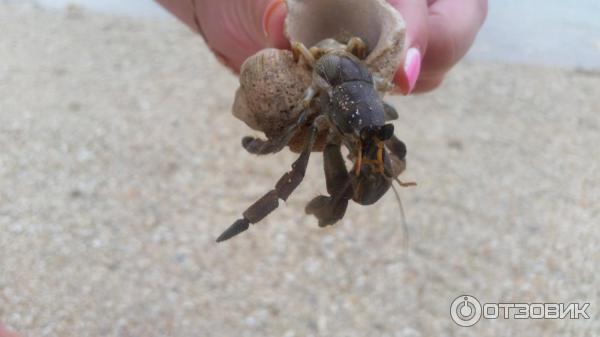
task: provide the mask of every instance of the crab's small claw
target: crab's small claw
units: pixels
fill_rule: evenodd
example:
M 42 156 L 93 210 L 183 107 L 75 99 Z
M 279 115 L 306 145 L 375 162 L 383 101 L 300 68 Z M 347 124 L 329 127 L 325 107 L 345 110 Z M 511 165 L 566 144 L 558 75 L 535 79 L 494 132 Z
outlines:
M 216 243 L 221 242 L 229 239 L 245 231 L 249 228 L 249 222 L 247 219 L 243 218 L 238 220 L 227 229 L 217 238 Z

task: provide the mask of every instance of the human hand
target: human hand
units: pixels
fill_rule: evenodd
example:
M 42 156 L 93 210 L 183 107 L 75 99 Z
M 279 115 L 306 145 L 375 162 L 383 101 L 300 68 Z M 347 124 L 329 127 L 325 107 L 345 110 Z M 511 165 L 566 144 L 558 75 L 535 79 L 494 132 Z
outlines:
M 202 34 L 209 46 L 221 62 L 238 73 L 241 65 L 246 59 L 262 49 L 270 47 L 282 49 L 289 48 L 290 44 L 284 35 L 284 23 L 287 12 L 286 7 L 282 0 L 226 0 L 222 1 L 204 0 L 156 0 L 168 10 L 193 29 Z
M 12 332 L 7 329 L 0 323 L 0 337 L 18 337 L 18 335 L 13 332 Z
M 426 92 L 434 89 L 441 84 L 445 75 L 466 53 L 471 46 L 487 14 L 487 0 L 386 0 L 401 13 L 406 23 L 407 51 L 402 65 L 396 75 L 395 81 L 402 93 L 407 94 L 413 92 Z
M 440 85 L 445 75 L 466 53 L 473 41 L 487 14 L 487 0 L 386 0 L 400 12 L 406 22 L 407 30 L 407 51 L 395 77 L 398 91 L 404 94 L 430 91 Z M 267 47 L 288 48 L 289 44 L 284 35 L 284 21 L 287 14 L 286 7 L 282 0 L 235 0 L 223 1 L 195 0 L 157 0 L 191 27 L 202 33 L 208 44 L 223 63 L 237 72 L 244 61 L 259 50 Z

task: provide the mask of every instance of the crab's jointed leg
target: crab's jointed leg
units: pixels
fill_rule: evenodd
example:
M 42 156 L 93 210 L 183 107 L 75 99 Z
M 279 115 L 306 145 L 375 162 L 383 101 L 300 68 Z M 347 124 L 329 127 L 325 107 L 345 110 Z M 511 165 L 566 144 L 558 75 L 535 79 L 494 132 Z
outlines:
M 352 37 L 348 42 L 346 46 L 346 51 L 354 55 L 360 59 L 362 60 L 362 59 L 366 58 L 368 50 L 366 45 L 362 39 L 358 37 Z
M 263 140 L 259 138 L 249 136 L 242 138 L 242 146 L 249 152 L 253 154 L 261 155 L 279 152 L 281 150 L 286 146 L 301 126 L 304 125 L 309 116 L 316 111 L 310 107 L 312 101 L 318 90 L 311 86 L 305 90 L 303 98 L 294 109 L 293 114 L 300 112 L 298 119 L 282 133 L 279 137 Z
M 299 157 L 292 165 L 292 169 L 283 175 L 276 184 L 275 188 L 267 193 L 252 205 L 243 213 L 243 217 L 236 221 L 217 238 L 217 242 L 225 241 L 247 230 L 250 224 L 255 224 L 264 218 L 279 206 L 279 199 L 286 200 L 304 178 L 310 155 L 316 139 L 316 137 L 323 124 L 325 116 L 322 115 L 317 117 L 312 124 L 308 135 L 305 141 L 303 150 Z
M 311 68 L 313 68 L 316 61 L 314 56 L 310 50 L 303 44 L 299 42 L 294 42 L 292 46 L 292 48 L 293 58 L 295 62 L 299 62 L 300 58 L 300 56 L 302 56 L 304 60 L 310 67 Z
M 308 203 L 305 209 L 305 213 L 315 215 L 319 221 L 319 226 L 323 227 L 334 224 L 344 216 L 349 200 L 352 196 L 352 186 L 350 180 L 350 176 L 346 167 L 341 153 L 339 144 L 327 144 L 323 152 L 324 160 L 324 167 L 326 180 L 327 190 L 330 196 L 318 196 Z

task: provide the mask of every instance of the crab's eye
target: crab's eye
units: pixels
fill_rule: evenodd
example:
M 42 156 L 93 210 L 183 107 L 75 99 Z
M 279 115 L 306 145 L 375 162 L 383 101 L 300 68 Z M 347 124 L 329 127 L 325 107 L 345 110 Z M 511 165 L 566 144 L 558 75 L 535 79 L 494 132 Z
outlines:
M 382 140 L 387 140 L 391 138 L 393 136 L 394 132 L 394 128 L 393 124 L 386 124 L 382 127 L 381 127 L 378 133 L 378 138 Z
M 363 142 L 369 141 L 372 135 L 372 129 L 369 127 L 365 127 L 360 130 L 360 137 Z

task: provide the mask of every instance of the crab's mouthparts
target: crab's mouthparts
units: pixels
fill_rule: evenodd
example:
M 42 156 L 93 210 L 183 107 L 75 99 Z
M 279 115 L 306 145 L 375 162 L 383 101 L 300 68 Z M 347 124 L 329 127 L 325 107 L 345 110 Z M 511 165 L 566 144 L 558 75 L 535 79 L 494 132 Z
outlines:
M 380 140 L 376 140 L 375 144 L 377 148 L 375 155 L 375 158 L 370 158 L 371 151 L 370 146 L 364 146 L 362 140 L 358 145 L 356 160 L 355 165 L 355 172 L 356 176 L 360 175 L 361 170 L 363 165 L 370 165 L 374 166 L 376 172 L 383 174 L 385 170 L 384 163 L 384 142 Z

